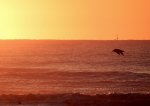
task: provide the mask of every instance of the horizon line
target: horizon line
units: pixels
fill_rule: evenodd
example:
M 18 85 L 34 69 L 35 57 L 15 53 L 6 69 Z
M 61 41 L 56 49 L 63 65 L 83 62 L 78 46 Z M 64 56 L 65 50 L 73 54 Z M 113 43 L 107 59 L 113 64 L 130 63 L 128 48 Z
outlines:
M 110 39 L 0 39 L 0 41 L 5 40 L 50 40 L 57 41 L 55 40 L 60 41 L 124 41 L 129 40 L 127 41 L 131 40 L 133 41 L 142 40 L 150 40 L 150 39 L 122 39 L 118 40 Z

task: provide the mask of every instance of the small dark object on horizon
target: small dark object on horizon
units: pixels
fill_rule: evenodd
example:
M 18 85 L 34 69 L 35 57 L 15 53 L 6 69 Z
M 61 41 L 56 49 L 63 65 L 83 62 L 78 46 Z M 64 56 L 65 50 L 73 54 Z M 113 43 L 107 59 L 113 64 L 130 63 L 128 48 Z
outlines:
M 115 52 L 119 55 L 123 55 L 124 56 L 123 52 L 126 52 L 120 49 L 115 49 L 111 52 Z

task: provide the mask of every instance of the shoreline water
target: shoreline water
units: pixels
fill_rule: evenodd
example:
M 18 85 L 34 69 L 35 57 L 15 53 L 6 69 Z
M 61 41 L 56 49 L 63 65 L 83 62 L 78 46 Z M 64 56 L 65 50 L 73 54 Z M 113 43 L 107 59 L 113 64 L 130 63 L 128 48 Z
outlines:
M 0 95 L 0 105 L 3 106 L 12 106 L 10 105 L 17 106 L 36 106 L 34 105 L 43 106 L 149 106 L 150 104 L 150 94 L 140 94 L 136 93 L 132 94 L 110 94 L 106 95 L 102 94 L 90 95 L 85 95 L 77 93 L 73 94 L 61 94 L 51 95 L 47 94 L 47 95 L 38 94 L 18 95 Z
M 141 106 L 145 106 L 149 104 L 150 82 L 150 63 L 149 65 L 150 57 L 150 45 L 149 47 L 150 41 L 43 41 L 23 41 L 17 40 L 19 41 L 0 41 L 0 94 L 5 94 L 0 97 L 0 106 L 19 106 L 17 105 L 26 106 L 47 106 L 139 106 L 140 103 Z M 125 56 L 119 56 L 111 51 L 115 48 L 119 48 L 125 50 Z M 29 95 L 29 93 L 33 93 Z
M 136 93 L 149 94 L 150 92 L 150 74 L 146 73 L 142 73 L 128 72 L 129 71 L 124 72 L 120 71 L 104 72 L 96 72 L 80 71 L 82 72 L 76 71 L 69 71 L 67 72 L 48 69 L 26 69 L 18 68 L 4 69 L 0 68 L 1 72 L 0 76 L 0 82 L 2 86 L 1 86 L 0 90 L 0 94 L 26 94 L 31 93 L 36 94 L 40 93 L 41 94 L 49 94 L 54 93 L 52 94 L 65 93 L 72 93 L 93 94 L 100 94 L 125 93 Z

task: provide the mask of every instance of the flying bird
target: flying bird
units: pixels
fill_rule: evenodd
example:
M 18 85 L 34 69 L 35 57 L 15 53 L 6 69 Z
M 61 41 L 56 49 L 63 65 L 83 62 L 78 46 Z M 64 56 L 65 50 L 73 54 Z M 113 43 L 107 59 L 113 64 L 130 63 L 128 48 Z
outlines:
M 124 55 L 123 51 L 124 52 L 126 52 L 120 49 L 115 49 L 111 52 L 115 52 L 119 55 Z

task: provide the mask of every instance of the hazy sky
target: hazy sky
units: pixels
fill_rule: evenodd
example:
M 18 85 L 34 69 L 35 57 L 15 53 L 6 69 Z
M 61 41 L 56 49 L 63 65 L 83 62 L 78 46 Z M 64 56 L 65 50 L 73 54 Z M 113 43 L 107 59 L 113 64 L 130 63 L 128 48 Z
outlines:
M 0 0 L 0 39 L 58 39 L 114 39 L 118 33 L 120 39 L 150 39 L 150 0 Z

